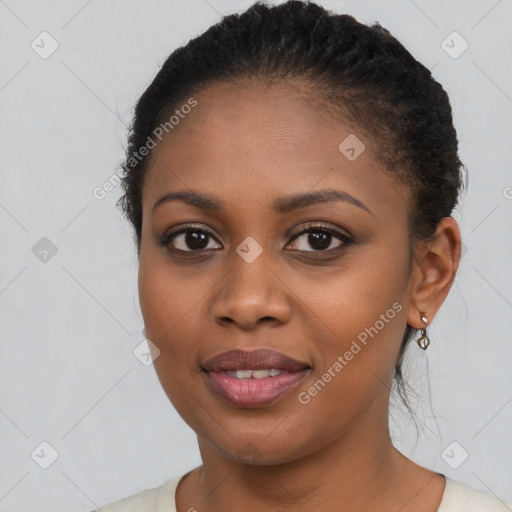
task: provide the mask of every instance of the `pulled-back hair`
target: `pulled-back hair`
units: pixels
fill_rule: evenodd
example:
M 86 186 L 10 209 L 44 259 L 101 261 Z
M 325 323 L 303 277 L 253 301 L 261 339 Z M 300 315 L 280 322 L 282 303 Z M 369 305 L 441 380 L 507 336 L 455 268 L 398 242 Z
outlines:
M 152 152 L 143 158 L 133 159 L 133 154 L 146 145 L 154 130 L 168 119 L 172 112 L 195 93 L 214 83 L 250 79 L 273 81 L 300 82 L 308 87 L 312 98 L 321 101 L 330 114 L 357 127 L 358 132 L 372 139 L 374 156 L 410 190 L 409 219 L 410 240 L 430 241 L 441 218 L 449 216 L 456 205 L 462 184 L 456 132 L 453 125 L 451 108 L 447 94 L 425 66 L 420 63 L 384 28 L 377 24 L 368 26 L 345 14 L 334 14 L 313 3 L 291 0 L 275 7 L 258 2 L 241 14 L 229 15 L 171 54 L 137 103 L 129 135 L 122 184 L 124 192 L 118 203 L 134 229 L 138 253 L 140 249 L 142 225 L 142 187 Z M 406 347 L 415 330 L 407 324 L 403 337 L 395 370 L 395 376 L 400 394 L 405 400 L 402 372 L 402 363 Z

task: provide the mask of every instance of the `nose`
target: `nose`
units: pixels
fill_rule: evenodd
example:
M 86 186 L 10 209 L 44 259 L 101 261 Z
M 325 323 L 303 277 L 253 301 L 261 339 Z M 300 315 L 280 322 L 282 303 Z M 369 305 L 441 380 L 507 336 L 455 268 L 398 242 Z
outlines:
M 260 324 L 265 323 L 279 325 L 287 323 L 291 315 L 290 304 L 286 292 L 287 288 L 275 271 L 270 268 L 262 254 L 255 261 L 248 263 L 235 253 L 231 267 L 218 293 L 214 298 L 212 312 L 216 322 L 224 326 L 235 325 L 244 330 L 253 330 Z

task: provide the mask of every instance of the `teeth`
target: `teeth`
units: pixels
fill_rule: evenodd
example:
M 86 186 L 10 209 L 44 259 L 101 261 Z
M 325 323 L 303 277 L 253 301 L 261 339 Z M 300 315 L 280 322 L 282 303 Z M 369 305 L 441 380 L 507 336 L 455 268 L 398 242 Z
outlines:
M 252 377 L 256 379 L 258 379 L 265 378 L 269 376 L 269 370 L 267 369 L 261 369 L 259 370 L 252 370 Z
M 282 370 L 276 369 L 264 369 L 254 370 L 247 369 L 243 370 L 230 371 L 226 372 L 229 376 L 238 378 L 239 379 L 247 379 L 251 378 L 260 379 L 270 377 L 274 377 L 280 374 Z
M 252 372 L 252 370 L 236 370 L 236 377 L 239 379 L 246 379 L 251 378 Z

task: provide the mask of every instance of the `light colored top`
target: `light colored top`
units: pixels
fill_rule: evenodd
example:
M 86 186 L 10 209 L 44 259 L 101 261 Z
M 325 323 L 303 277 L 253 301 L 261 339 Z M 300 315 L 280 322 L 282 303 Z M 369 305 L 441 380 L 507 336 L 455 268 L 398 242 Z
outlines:
M 461 482 L 442 475 L 447 481 L 440 505 L 437 512 L 512 512 L 512 507 L 508 506 L 503 502 L 484 493 L 474 489 Z M 189 473 L 185 473 L 181 476 L 175 477 L 167 481 L 160 487 L 149 489 L 101 507 L 101 512 L 177 512 L 175 501 L 176 489 L 181 479 Z M 98 509 L 91 512 L 100 512 Z

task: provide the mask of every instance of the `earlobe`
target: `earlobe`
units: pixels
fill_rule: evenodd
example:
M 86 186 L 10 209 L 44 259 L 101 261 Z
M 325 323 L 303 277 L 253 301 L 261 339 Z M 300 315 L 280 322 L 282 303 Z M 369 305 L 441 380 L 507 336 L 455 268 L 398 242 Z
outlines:
M 422 329 L 421 312 L 427 313 L 430 323 L 447 296 L 451 288 L 459 265 L 461 249 L 461 241 L 460 232 L 457 222 L 451 217 L 444 217 L 438 224 L 433 240 L 427 246 L 422 248 L 420 253 L 415 257 L 413 287 L 411 291 L 411 306 L 408 313 L 408 324 L 417 329 Z

